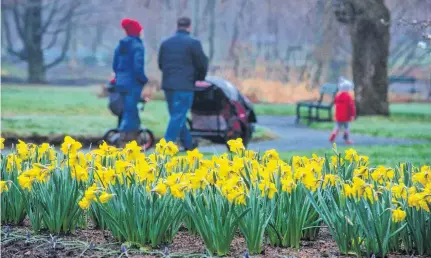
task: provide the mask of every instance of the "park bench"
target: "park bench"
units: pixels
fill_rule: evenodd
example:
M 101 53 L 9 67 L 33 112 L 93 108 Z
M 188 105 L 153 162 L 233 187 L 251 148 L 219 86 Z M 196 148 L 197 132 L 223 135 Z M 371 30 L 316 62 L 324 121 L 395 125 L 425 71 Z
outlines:
M 337 84 L 324 83 L 321 87 L 319 91 L 320 92 L 320 96 L 318 100 L 301 101 L 297 103 L 296 112 L 296 123 L 298 124 L 302 118 L 308 120 L 308 125 L 314 122 L 332 122 L 332 110 L 334 103 L 335 96 L 338 90 Z M 328 112 L 328 117 L 320 117 L 320 111 Z M 308 109 L 306 115 L 301 115 L 301 108 Z
M 407 76 L 390 76 L 388 79 L 388 83 L 390 86 L 394 84 L 404 85 L 408 85 L 409 86 L 407 90 L 404 90 L 404 92 L 412 94 L 418 93 L 418 89 L 417 89 L 415 84 L 416 82 L 416 78 Z M 403 90 L 401 89 L 392 89 L 392 91 L 397 92 L 403 92 Z

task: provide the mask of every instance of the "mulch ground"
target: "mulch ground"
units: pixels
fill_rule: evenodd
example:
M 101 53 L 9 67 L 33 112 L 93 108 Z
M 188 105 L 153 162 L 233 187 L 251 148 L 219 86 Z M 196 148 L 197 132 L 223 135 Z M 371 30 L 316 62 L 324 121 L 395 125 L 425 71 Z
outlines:
M 115 257 L 168 257 L 207 257 L 206 251 L 203 242 L 199 236 L 193 235 L 185 231 L 179 231 L 174 240 L 171 244 L 155 249 L 140 250 L 136 248 L 125 248 L 113 238 L 109 231 L 95 230 L 96 229 L 77 230 L 75 233 L 61 236 L 52 236 L 46 232 L 39 235 L 31 235 L 29 226 L 2 227 L 1 253 L 1 257 Z M 314 241 L 302 241 L 300 250 L 285 248 L 273 247 L 265 245 L 264 250 L 261 254 L 253 257 L 338 257 L 339 255 L 337 247 L 326 229 L 322 229 L 319 235 L 318 239 Z M 238 236 L 233 241 L 231 247 L 231 251 L 227 257 L 243 257 L 246 253 L 246 246 L 244 238 Z
M 94 229 L 80 229 L 73 233 L 57 236 L 42 232 L 37 235 L 31 234 L 31 229 L 28 220 L 25 220 L 23 226 L 1 226 L 1 257 L 24 257 L 28 258 L 33 257 L 45 257 L 49 258 L 64 257 L 137 257 L 143 258 L 150 257 L 209 257 L 203 242 L 200 237 L 187 232 L 185 228 L 180 230 L 171 244 L 163 245 L 158 248 L 154 249 L 149 248 L 127 247 L 116 241 L 109 231 Z M 347 257 L 339 253 L 337 246 L 326 228 L 322 228 L 315 241 L 301 241 L 301 245 L 300 249 L 273 247 L 268 244 L 264 245 L 263 252 L 258 255 L 253 255 L 253 257 L 287 257 Z M 246 257 L 247 250 L 244 238 L 239 235 L 233 239 L 228 257 Z M 410 257 L 405 254 L 393 254 L 388 257 Z

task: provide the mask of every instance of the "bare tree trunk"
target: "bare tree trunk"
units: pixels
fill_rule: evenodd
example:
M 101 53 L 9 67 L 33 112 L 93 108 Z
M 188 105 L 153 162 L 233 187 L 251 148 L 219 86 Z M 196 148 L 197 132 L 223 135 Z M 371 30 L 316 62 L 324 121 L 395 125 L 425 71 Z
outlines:
M 72 33 L 71 47 L 69 63 L 68 62 L 69 67 L 72 70 L 76 68 L 77 67 L 78 59 L 77 61 L 78 49 L 78 40 L 77 29 L 75 28 L 73 28 L 71 33 Z M 70 72 L 72 72 L 71 70 Z
M 215 41 L 214 43 L 215 37 L 215 30 L 216 25 L 215 20 L 216 0 L 208 0 L 210 5 L 209 7 L 210 9 L 210 21 L 209 32 L 209 36 L 208 41 L 209 39 L 209 57 L 210 63 L 212 59 L 213 59 L 215 51 Z
M 25 56 L 26 55 L 28 62 L 28 79 L 29 83 L 43 83 L 46 81 L 45 74 L 44 61 L 44 57 L 42 49 L 42 36 L 39 32 L 42 28 L 42 0 L 31 0 L 28 6 L 25 11 L 25 15 L 28 19 L 30 21 L 24 25 L 24 33 L 27 40 L 28 41 L 24 43 L 27 45 Z
M 29 49 L 28 54 L 27 66 L 28 74 L 28 82 L 31 83 L 45 83 L 46 81 L 46 72 L 44 66 L 44 61 L 43 52 L 39 49 Z
M 92 42 L 91 47 L 93 54 L 96 54 L 99 49 L 99 48 L 103 43 L 103 37 L 106 31 L 107 27 L 107 26 L 103 21 L 99 21 L 96 26 L 95 31 L 95 36 Z
M 388 92 L 388 64 L 390 33 L 389 29 L 390 21 L 390 13 L 383 0 L 341 0 L 342 4 L 342 8 L 335 9 L 338 20 L 349 24 L 353 52 L 352 59 L 353 77 L 355 85 L 355 101 L 359 115 L 389 115 Z
M 278 34 L 278 18 L 279 18 L 277 14 L 278 12 L 279 11 L 273 9 L 278 7 L 271 1 L 273 0 L 268 0 L 267 2 L 268 8 L 267 27 L 270 37 L 274 37 L 274 41 L 271 41 L 271 45 L 270 46 L 272 49 L 272 53 L 268 53 L 270 61 L 272 59 L 276 60 L 279 58 L 278 45 L 278 39 L 279 41 Z
M 193 5 L 193 21 L 192 21 L 194 25 L 193 28 L 193 35 L 197 37 L 198 37 L 199 31 L 199 23 L 200 5 L 200 1 L 202 0 L 194 0 Z
M 54 22 L 54 18 L 59 12 L 59 0 L 50 2 L 50 7 L 45 7 L 42 0 L 29 0 L 25 1 L 18 1 L 7 4 L 2 4 L 2 20 L 8 52 L 18 57 L 27 63 L 28 67 L 28 82 L 33 83 L 46 83 L 46 71 L 63 61 L 69 48 L 70 34 L 72 19 L 75 10 L 80 5 L 80 1 L 76 0 L 68 5 L 63 15 Z M 61 50 L 61 54 L 48 64 L 45 63 L 44 56 L 44 51 L 55 46 L 58 37 L 60 33 L 65 33 L 64 41 Z M 21 50 L 15 50 L 17 44 L 11 35 L 10 16 L 14 24 L 15 33 L 17 34 L 22 46 Z M 43 43 L 43 38 L 48 32 L 51 36 L 50 42 L 45 46 Z M 46 16 L 42 14 L 42 8 L 47 8 Z M 61 8 L 65 9 L 66 5 L 62 5 Z M 46 17 L 43 22 L 43 17 Z
M 321 61 L 317 61 L 317 66 L 316 71 L 314 75 L 313 83 L 312 87 L 315 86 L 313 87 L 318 87 L 319 84 L 320 86 L 320 82 L 322 74 L 322 69 L 323 65 Z
M 235 18 L 233 28 L 233 33 L 231 43 L 229 49 L 229 55 L 234 61 L 234 65 L 233 67 L 235 76 L 237 77 L 239 76 L 240 56 L 238 49 L 237 43 L 239 36 L 240 31 L 239 28 L 239 23 L 241 18 L 242 20 L 243 16 L 243 12 L 247 3 L 247 0 L 242 0 L 237 16 Z
M 389 26 L 384 22 L 389 22 L 390 18 L 389 12 L 384 3 L 377 0 L 373 5 L 372 12 L 370 12 L 371 17 L 358 17 L 351 26 L 351 37 L 353 49 L 352 63 L 355 87 L 355 101 L 357 106 L 358 114 L 363 115 L 389 115 L 388 92 L 388 81 L 387 68 L 389 52 L 389 45 L 390 37 Z

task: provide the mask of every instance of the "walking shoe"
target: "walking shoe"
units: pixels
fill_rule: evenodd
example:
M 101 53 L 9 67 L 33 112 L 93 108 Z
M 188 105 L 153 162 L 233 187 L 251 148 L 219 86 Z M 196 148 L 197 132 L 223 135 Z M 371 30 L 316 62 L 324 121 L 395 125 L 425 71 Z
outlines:
M 345 144 L 349 145 L 353 144 L 353 141 L 349 139 L 349 133 L 344 133 L 343 139 L 344 137 Z
M 353 141 L 348 139 L 346 141 L 345 139 L 345 144 L 349 145 L 353 144 Z
M 191 151 L 195 150 L 198 146 L 198 143 L 197 142 L 193 142 L 193 144 L 191 148 L 184 148 L 182 151 L 182 152 Z
M 334 142 L 337 135 L 336 133 L 331 133 L 331 135 L 329 139 L 330 142 Z
M 334 142 L 336 137 L 339 132 L 339 131 L 338 129 L 334 129 L 332 132 L 329 140 L 331 143 Z

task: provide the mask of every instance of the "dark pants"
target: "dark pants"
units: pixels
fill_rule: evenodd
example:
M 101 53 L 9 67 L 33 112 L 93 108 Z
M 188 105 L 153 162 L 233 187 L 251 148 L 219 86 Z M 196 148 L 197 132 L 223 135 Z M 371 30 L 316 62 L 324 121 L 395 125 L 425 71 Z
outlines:
M 122 117 L 122 115 L 121 115 L 119 116 L 118 117 L 118 123 L 117 128 L 120 128 Z
M 121 120 L 119 127 L 120 132 L 135 132 L 139 131 L 140 127 L 140 122 L 139 111 L 137 105 L 140 99 L 141 88 L 137 88 L 126 94 L 124 98 L 124 110 L 120 118 Z
M 189 130 L 187 127 L 187 114 L 191 107 L 193 103 L 194 92 L 190 91 L 165 91 L 165 95 L 168 107 L 170 118 L 168 126 L 166 130 L 165 137 L 165 141 L 171 141 L 175 142 L 177 139 L 179 137 L 185 149 L 189 149 L 193 148 L 193 144 L 191 135 Z

